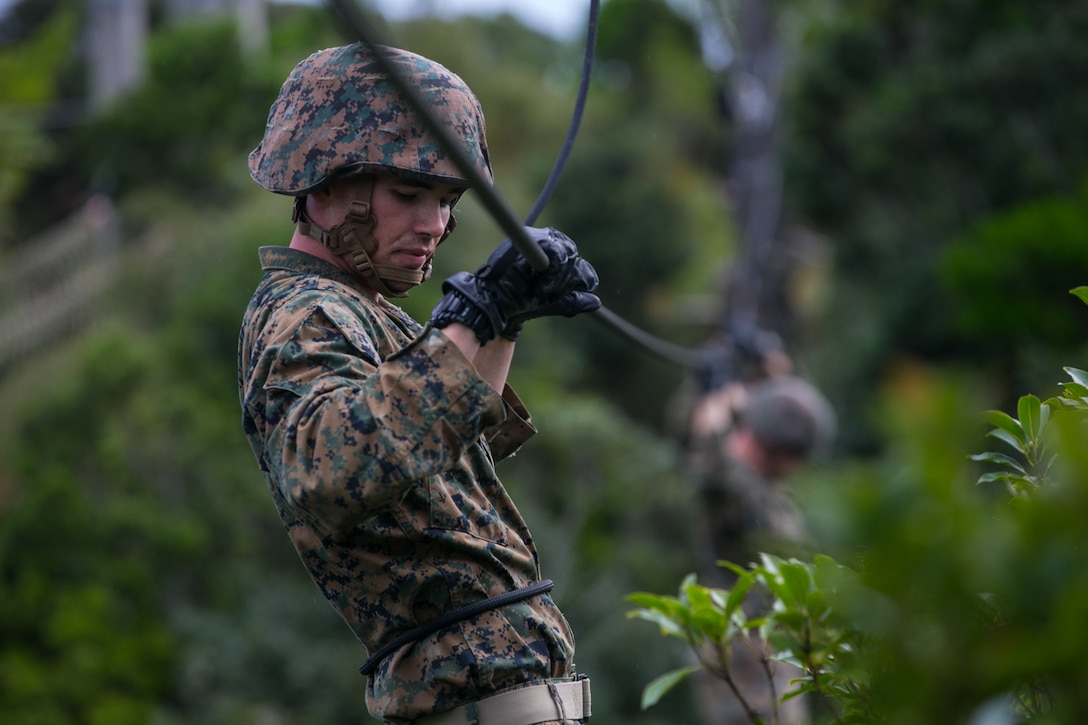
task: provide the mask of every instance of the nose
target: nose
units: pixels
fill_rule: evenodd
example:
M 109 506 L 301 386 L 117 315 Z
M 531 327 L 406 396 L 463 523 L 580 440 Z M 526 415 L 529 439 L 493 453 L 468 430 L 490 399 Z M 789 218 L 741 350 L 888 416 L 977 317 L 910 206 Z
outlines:
M 439 237 L 444 233 L 450 214 L 449 206 L 436 199 L 435 201 L 421 206 L 416 221 L 416 231 L 429 237 Z

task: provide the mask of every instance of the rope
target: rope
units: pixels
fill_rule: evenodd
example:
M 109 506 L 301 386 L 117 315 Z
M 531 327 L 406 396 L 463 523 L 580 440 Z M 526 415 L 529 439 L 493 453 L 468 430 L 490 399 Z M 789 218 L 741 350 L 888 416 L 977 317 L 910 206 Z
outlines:
M 591 0 L 581 78 L 578 94 L 568 131 L 562 147 L 547 181 L 532 209 L 523 223 L 527 226 L 532 226 L 552 196 L 560 175 L 572 150 L 579 129 L 587 98 L 592 72 L 594 52 L 596 42 L 600 0 Z
M 376 650 L 359 668 L 360 675 L 369 676 L 387 656 L 405 645 L 419 641 L 440 630 L 488 611 L 515 603 L 549 591 L 554 587 L 553 580 L 547 579 L 530 586 L 508 591 L 498 595 L 449 611 L 438 617 L 403 633 Z
M 458 145 L 432 115 L 429 108 L 386 57 L 372 25 L 354 0 L 327 0 L 331 8 L 372 52 L 379 67 L 418 115 L 428 130 L 473 187 L 485 208 L 518 250 L 536 270 L 546 269 L 549 263 L 547 256 L 531 239 L 507 202 L 493 186 L 489 185 Z M 686 368 L 701 370 L 705 356 L 696 351 L 686 350 L 660 340 L 620 318 L 602 306 L 590 314 L 613 330 L 665 360 Z M 568 154 L 584 105 L 584 100 L 576 107 L 564 153 Z M 562 165 L 558 161 L 549 183 L 536 206 L 542 208 L 557 180 Z M 592 44 L 587 40 L 585 71 L 582 85 L 588 88 Z M 588 36 L 595 37 L 598 0 L 591 0 L 591 22 Z M 540 209 L 535 208 L 530 218 L 534 220 Z

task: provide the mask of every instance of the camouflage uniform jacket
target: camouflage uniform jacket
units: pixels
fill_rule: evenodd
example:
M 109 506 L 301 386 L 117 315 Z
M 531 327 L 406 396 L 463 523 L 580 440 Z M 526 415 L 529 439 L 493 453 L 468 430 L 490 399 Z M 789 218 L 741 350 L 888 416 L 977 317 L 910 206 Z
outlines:
M 411 628 L 456 608 L 540 581 L 537 551 L 525 523 L 496 474 L 494 465 L 535 433 L 524 407 L 508 387 L 501 397 L 477 373 L 473 365 L 438 330 L 423 328 L 395 305 L 368 295 L 357 281 L 333 265 L 296 250 L 270 246 L 259 250 L 265 274 L 246 311 L 239 340 L 239 388 L 245 431 L 264 474 L 283 523 L 312 579 L 370 652 Z M 507 687 L 572 674 L 573 636 L 565 619 L 548 595 L 540 595 L 463 621 L 386 657 L 368 680 L 367 704 L 372 714 L 397 724 L 444 710 Z

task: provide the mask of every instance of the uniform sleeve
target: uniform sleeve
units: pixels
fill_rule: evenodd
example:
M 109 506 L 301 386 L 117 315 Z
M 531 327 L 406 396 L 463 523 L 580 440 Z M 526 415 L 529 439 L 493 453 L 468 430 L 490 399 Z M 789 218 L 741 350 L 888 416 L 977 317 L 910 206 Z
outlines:
M 502 425 L 506 415 L 505 402 L 476 372 L 472 365 L 451 342 L 436 332 L 428 333 L 379 364 L 364 357 L 365 340 L 352 340 L 366 331 L 339 327 L 325 311 L 312 310 L 283 342 L 266 347 L 267 371 L 264 387 L 268 403 L 269 431 L 264 452 L 272 477 L 287 502 L 338 528 L 361 521 L 399 502 L 408 487 L 423 478 L 450 470 L 485 431 Z
M 494 460 L 497 462 L 511 456 L 530 438 L 538 431 L 532 423 L 529 412 L 520 399 L 511 387 L 506 386 L 503 393 L 502 398 L 506 406 L 506 414 L 503 422 L 498 426 L 485 432 Z

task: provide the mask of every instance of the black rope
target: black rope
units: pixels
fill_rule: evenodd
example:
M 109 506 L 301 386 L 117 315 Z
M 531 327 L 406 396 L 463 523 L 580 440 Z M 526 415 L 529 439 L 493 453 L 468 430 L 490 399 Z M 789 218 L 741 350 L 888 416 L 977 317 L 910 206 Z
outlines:
M 549 591 L 555 586 L 552 580 L 544 580 L 533 585 L 514 590 L 455 609 L 399 635 L 374 652 L 359 668 L 360 675 L 369 676 L 385 658 L 401 647 L 422 640 L 435 632 L 488 611 L 524 600 Z
M 512 243 L 534 268 L 540 270 L 546 269 L 549 263 L 547 256 L 531 239 L 522 224 L 496 189 L 488 183 L 433 115 L 414 89 L 403 78 L 382 51 L 382 44 L 368 19 L 353 0 L 327 0 L 330 6 L 355 33 L 359 40 L 370 48 L 378 66 L 418 115 L 429 131 L 476 191 L 481 202 Z M 667 361 L 686 368 L 701 370 L 706 356 L 697 351 L 686 350 L 659 340 L 602 307 L 590 314 L 609 327 Z M 595 21 L 591 28 L 595 35 L 596 25 Z M 596 8 L 596 0 L 592 0 L 592 8 Z M 588 73 L 583 83 L 588 85 Z
M 584 112 L 590 84 L 597 33 L 600 0 L 591 0 L 579 90 L 571 120 L 565 140 L 547 181 L 539 196 L 524 222 L 526 226 L 532 226 L 552 196 L 562 171 L 573 148 Z
M 684 348 L 660 339 L 628 322 L 607 308 L 603 307 L 596 311 L 593 317 L 636 344 L 665 361 L 674 363 L 686 368 L 699 370 L 706 366 L 707 361 L 705 348 L 696 350 Z

